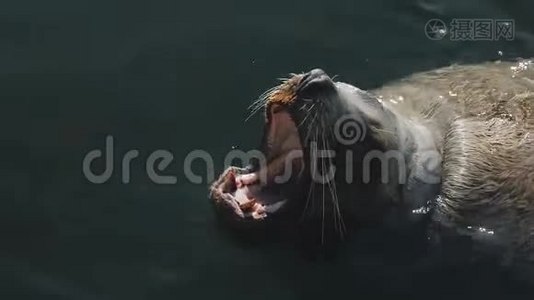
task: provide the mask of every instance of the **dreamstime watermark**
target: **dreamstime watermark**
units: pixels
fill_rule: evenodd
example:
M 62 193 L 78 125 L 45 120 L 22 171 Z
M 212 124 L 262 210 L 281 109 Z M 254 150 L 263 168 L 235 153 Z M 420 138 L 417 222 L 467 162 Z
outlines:
M 333 134 L 336 144 L 345 146 L 335 149 L 327 149 L 325 144 L 312 141 L 307 148 L 309 152 L 309 163 L 310 177 L 314 182 L 325 184 L 335 179 L 342 180 L 342 175 L 347 183 L 351 183 L 358 179 L 365 184 L 373 181 L 373 172 L 379 171 L 381 183 L 393 182 L 404 184 L 413 179 L 430 184 L 436 184 L 440 182 L 441 155 L 438 151 L 431 149 L 418 151 L 417 155 L 412 155 L 410 161 L 406 161 L 406 155 L 400 150 L 381 151 L 377 150 L 368 151 L 362 156 L 356 157 L 355 149 L 359 149 L 357 143 L 365 143 L 365 139 L 368 133 L 366 124 L 359 114 L 352 114 L 341 117 L 335 124 Z M 257 172 L 260 181 L 267 182 L 269 170 L 282 170 L 273 177 L 274 182 L 279 184 L 288 182 L 296 173 L 302 174 L 304 168 L 294 168 L 296 160 L 304 162 L 305 156 L 303 150 L 291 150 L 284 154 L 282 158 L 276 158 L 270 162 L 262 152 L 257 150 L 245 151 L 238 149 L 233 149 L 226 154 L 223 161 L 223 168 L 230 167 L 239 161 L 238 165 L 246 165 L 254 159 L 259 167 Z M 82 163 L 82 172 L 88 181 L 95 184 L 102 184 L 108 182 L 111 178 L 116 168 L 115 151 L 115 138 L 110 135 L 106 137 L 104 151 L 97 149 L 89 151 L 84 157 Z M 215 160 L 211 154 L 204 150 L 196 149 L 188 153 L 183 160 L 183 174 L 188 181 L 195 184 L 204 184 L 213 182 L 215 178 Z M 146 174 L 151 181 L 157 184 L 166 185 L 178 183 L 178 176 L 170 175 L 167 169 L 175 159 L 172 152 L 160 149 L 149 153 L 144 165 Z M 120 159 L 121 178 L 122 184 L 129 184 L 131 180 L 131 168 L 134 160 L 140 160 L 140 150 L 134 149 L 126 152 Z M 102 171 L 95 173 L 91 165 L 98 160 L 105 163 Z M 195 173 L 193 165 L 199 162 L 205 167 L 201 175 Z M 344 174 L 338 174 L 339 162 L 344 162 Z M 354 168 L 357 159 L 358 171 Z
M 430 19 L 425 25 L 424 30 L 426 37 L 432 40 L 443 40 L 448 34 L 451 41 L 498 41 L 500 40 L 511 41 L 515 39 L 515 20 L 511 19 L 480 19 L 456 18 L 451 20 L 448 26 L 442 19 Z
M 355 114 L 346 115 L 338 119 L 334 127 L 334 135 L 336 140 L 340 143 L 346 146 L 354 144 L 360 142 L 362 142 L 367 134 L 367 127 L 363 119 L 360 114 L 354 113 Z

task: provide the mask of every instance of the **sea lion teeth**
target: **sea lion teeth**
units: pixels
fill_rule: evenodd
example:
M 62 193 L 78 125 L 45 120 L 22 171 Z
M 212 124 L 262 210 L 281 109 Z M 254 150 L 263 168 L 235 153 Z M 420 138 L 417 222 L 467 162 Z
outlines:
M 252 217 L 257 220 L 259 219 L 263 219 L 268 216 L 263 205 L 256 202 L 252 208 L 253 209 L 252 216 Z
M 250 185 L 254 184 L 259 181 L 259 178 L 257 173 L 248 173 L 250 174 L 246 174 L 235 177 L 235 182 L 237 187 L 240 188 L 243 186 Z
M 246 212 L 246 211 L 250 211 L 257 203 L 256 199 L 254 197 L 253 199 L 249 199 L 249 201 L 240 203 L 239 206 L 241 209 L 242 210 Z

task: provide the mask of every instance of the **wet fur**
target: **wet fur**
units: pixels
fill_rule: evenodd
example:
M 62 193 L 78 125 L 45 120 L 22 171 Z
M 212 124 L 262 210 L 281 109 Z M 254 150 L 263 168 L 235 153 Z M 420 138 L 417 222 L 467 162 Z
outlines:
M 486 228 L 495 232 L 492 243 L 496 242 L 506 249 L 504 253 L 506 261 L 518 257 L 534 260 L 534 68 L 528 60 L 514 63 L 500 62 L 468 66 L 453 66 L 415 75 L 384 87 L 374 92 L 393 110 L 400 114 L 409 116 L 443 134 L 442 148 L 443 154 L 441 196 L 436 205 L 435 220 L 464 234 L 472 235 L 476 239 L 480 236 L 475 232 L 469 232 L 464 228 Z

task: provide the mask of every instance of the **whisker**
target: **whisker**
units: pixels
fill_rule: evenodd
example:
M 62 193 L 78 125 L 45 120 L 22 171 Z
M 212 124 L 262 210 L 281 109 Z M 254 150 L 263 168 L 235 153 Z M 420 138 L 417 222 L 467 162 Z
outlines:
M 262 102 L 266 101 L 268 97 L 268 95 L 278 88 L 278 86 L 276 86 L 269 89 L 264 92 L 254 101 L 253 102 L 249 107 L 249 109 L 257 105 Z
M 336 184 L 334 181 L 333 188 L 333 189 L 337 205 L 336 206 L 337 213 L 339 217 L 340 226 L 340 230 L 341 238 L 344 238 L 344 232 L 345 234 L 347 230 L 339 205 L 339 199 L 338 197 Z
M 308 131 L 305 138 L 305 142 L 307 142 L 310 137 L 311 132 L 314 126 L 319 113 L 316 111 L 313 118 L 312 119 L 308 127 Z
M 280 88 L 280 84 L 269 89 L 264 92 L 254 101 L 249 105 L 248 110 L 250 110 L 251 111 L 249 115 L 245 120 L 245 122 L 247 121 L 254 115 L 262 108 L 266 106 L 265 105 L 268 101 L 269 97 L 271 96 L 273 92 Z
M 335 186 L 335 182 L 331 182 L 333 178 L 328 178 L 327 184 L 330 192 L 333 209 L 334 229 L 342 236 L 343 236 L 341 223 L 341 216 L 339 213 L 339 206 L 338 201 L 337 194 L 334 190 L 333 184 Z M 326 150 L 331 150 L 328 142 L 326 139 L 323 131 L 322 137 L 323 145 L 325 145 Z M 329 164 L 331 165 L 333 164 L 332 159 L 330 156 L 328 159 Z
M 307 109 L 307 111 L 306 115 L 297 127 L 298 128 L 300 128 L 305 122 L 309 117 L 310 116 L 310 112 L 315 106 L 315 104 L 312 104 L 310 108 Z M 305 108 L 305 106 L 302 107 Z
M 343 216 L 342 216 L 340 208 L 338 202 L 337 206 L 338 222 L 339 222 L 340 234 L 341 239 L 344 239 L 345 234 L 347 231 Z M 337 196 L 337 189 L 335 185 L 334 186 L 334 192 L 336 196 L 336 199 L 338 199 Z
M 328 178 L 327 182 L 328 188 L 330 192 L 332 204 L 335 209 L 336 204 L 336 200 L 333 192 L 330 178 Z M 337 214 L 335 213 L 333 213 L 334 225 L 336 232 L 338 231 L 337 222 Z M 323 145 L 325 145 L 326 150 L 330 150 L 328 145 L 325 139 L 324 132 L 322 134 L 322 141 Z M 331 165 L 331 161 L 329 157 L 329 161 Z
M 249 119 L 254 115 L 263 107 L 264 107 L 264 103 L 261 103 L 257 105 L 251 109 L 250 110 L 249 116 L 247 117 L 245 121 L 247 121 Z
M 310 204 L 310 200 L 311 200 L 314 194 L 314 191 L 315 183 L 311 180 L 309 189 L 306 203 L 301 217 L 301 221 L 304 217 L 306 212 L 307 211 Z M 315 151 L 316 153 L 315 149 L 310 155 L 311 155 L 311 159 L 315 159 L 316 155 Z M 311 201 L 312 203 L 313 206 L 313 201 Z
M 308 192 L 307 200 L 304 208 L 300 219 L 301 221 L 304 219 L 306 211 L 307 211 L 310 203 L 310 200 L 314 194 L 314 186 L 315 186 L 313 182 L 311 182 L 310 185 Z
M 260 109 L 257 109 L 253 111 L 245 118 L 245 122 L 246 122 L 256 114 Z
M 331 192 L 335 210 L 335 214 L 337 217 L 336 227 L 339 226 L 339 233 L 342 239 L 343 237 L 344 239 L 344 233 L 346 232 L 346 228 L 341 212 L 339 204 L 339 198 L 337 192 L 337 188 L 335 180 L 330 184 L 329 182 L 331 188 Z M 329 149 L 330 149 L 330 145 L 328 141 L 326 141 L 327 147 Z M 330 163 L 332 163 L 332 158 L 329 157 Z
M 321 240 L 321 244 L 324 244 L 325 226 L 325 187 L 323 182 L 322 184 L 322 217 Z M 325 158 L 321 157 L 322 171 L 324 176 L 324 171 L 325 167 L 324 163 L 324 159 Z

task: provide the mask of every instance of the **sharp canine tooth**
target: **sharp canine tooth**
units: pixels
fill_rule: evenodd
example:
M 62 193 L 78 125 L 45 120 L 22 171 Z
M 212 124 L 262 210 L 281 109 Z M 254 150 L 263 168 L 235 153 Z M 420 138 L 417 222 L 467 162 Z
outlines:
M 258 175 L 255 173 L 251 173 L 247 174 L 241 175 L 235 179 L 237 184 L 247 185 L 251 185 L 255 183 L 255 182 L 259 180 Z

